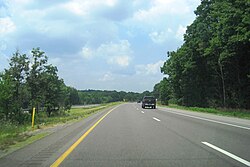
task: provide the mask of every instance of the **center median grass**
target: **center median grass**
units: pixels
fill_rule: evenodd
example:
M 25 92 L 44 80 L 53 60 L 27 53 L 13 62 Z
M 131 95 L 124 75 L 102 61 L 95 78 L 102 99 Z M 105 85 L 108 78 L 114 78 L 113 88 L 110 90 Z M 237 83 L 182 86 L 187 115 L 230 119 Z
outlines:
M 207 108 L 195 107 L 191 107 L 181 106 L 174 104 L 169 104 L 168 106 L 162 105 L 159 106 L 173 108 L 184 110 L 187 110 L 197 112 L 201 112 L 214 114 L 219 115 L 233 117 L 241 118 L 246 119 L 250 119 L 250 111 L 248 110 L 238 109 L 216 108 Z
M 48 132 L 43 132 L 43 129 L 47 129 L 46 128 L 55 126 L 59 124 L 62 124 L 74 122 L 85 118 L 97 112 L 102 110 L 116 105 L 121 104 L 121 102 L 116 102 L 112 103 L 102 104 L 98 106 L 93 106 L 85 108 L 73 108 L 69 111 L 64 113 L 53 115 L 49 117 L 43 112 L 39 112 L 36 117 L 35 122 L 36 125 L 34 129 L 31 128 L 31 123 L 23 125 L 18 125 L 8 122 L 0 122 L 0 157 L 4 157 L 3 156 L 20 148 L 37 140 L 42 138 L 49 134 Z M 32 133 L 36 131 L 40 131 L 37 133 Z

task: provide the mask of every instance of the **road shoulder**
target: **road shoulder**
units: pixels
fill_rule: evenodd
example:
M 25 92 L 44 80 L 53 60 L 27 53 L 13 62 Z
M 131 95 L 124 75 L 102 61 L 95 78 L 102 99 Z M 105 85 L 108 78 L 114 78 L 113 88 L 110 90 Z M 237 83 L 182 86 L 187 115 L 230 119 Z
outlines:
M 167 107 L 163 107 L 159 106 L 158 109 L 161 109 L 159 110 L 163 111 L 175 114 L 175 113 L 185 115 L 189 115 L 195 117 L 193 118 L 198 117 L 211 120 L 223 122 L 231 124 L 233 124 L 245 127 L 250 128 L 250 120 L 246 119 L 237 118 L 233 117 L 224 116 L 208 113 L 195 112 L 187 110 L 171 108 Z

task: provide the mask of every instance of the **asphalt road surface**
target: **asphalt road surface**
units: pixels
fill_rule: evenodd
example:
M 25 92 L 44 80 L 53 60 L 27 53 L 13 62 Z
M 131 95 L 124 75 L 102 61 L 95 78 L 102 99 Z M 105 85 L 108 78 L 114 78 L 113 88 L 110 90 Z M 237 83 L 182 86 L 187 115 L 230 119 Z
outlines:
M 119 166 L 126 167 L 130 166 L 155 167 L 162 166 L 179 167 L 221 167 L 250 166 L 250 121 L 201 113 L 162 108 L 152 109 L 142 109 L 139 103 L 129 103 L 114 107 L 103 111 L 79 122 L 69 125 L 36 142 L 9 155 L 0 159 L 0 166 L 52 166 L 80 166 L 93 167 L 100 166 L 115 167 Z

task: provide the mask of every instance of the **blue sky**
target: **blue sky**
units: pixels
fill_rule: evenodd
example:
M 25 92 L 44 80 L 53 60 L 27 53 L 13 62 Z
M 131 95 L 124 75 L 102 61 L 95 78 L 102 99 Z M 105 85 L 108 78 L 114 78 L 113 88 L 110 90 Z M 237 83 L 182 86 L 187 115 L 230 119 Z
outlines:
M 200 3 L 200 0 L 0 0 L 0 71 L 8 67 L 9 60 L 11 56 L 17 49 L 22 53 L 29 53 L 32 48 L 40 47 L 44 51 L 49 58 L 49 62 L 58 67 L 59 71 L 59 76 L 64 79 L 65 83 L 78 89 L 93 89 L 143 92 L 146 90 L 152 91 L 154 85 L 160 81 L 163 77 L 160 68 L 167 59 L 166 52 L 175 50 L 183 44 L 183 36 L 187 26 L 191 24 L 195 18 L 194 11 Z

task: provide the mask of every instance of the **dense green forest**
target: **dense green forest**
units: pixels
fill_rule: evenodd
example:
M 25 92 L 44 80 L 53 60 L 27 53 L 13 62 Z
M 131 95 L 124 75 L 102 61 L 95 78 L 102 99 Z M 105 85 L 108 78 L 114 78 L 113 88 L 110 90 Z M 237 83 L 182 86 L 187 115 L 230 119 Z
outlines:
M 123 101 L 126 102 L 132 102 L 141 101 L 144 96 L 148 96 L 153 95 L 153 93 L 148 91 L 144 91 L 143 93 L 129 92 L 112 90 L 78 90 L 74 88 L 71 88 L 70 90 L 70 94 L 69 98 L 72 105 L 82 105 L 95 104 L 99 104 L 106 103 Z
M 63 80 L 58 77 L 57 73 L 58 71 L 56 67 L 48 63 L 48 58 L 45 53 L 38 48 L 31 50 L 31 55 L 22 54 L 18 51 L 15 52 L 10 60 L 9 68 L 4 70 L 4 72 L 0 73 L 0 121 L 10 121 L 20 123 L 25 123 L 26 121 L 30 121 L 30 116 L 26 113 L 31 111 L 34 106 L 38 112 L 46 112 L 49 117 L 52 112 L 59 112 L 64 111 L 69 109 L 74 102 L 74 93 L 77 92 L 74 88 L 69 87 L 65 85 Z
M 137 101 L 142 100 L 143 96 L 150 95 L 152 95 L 152 93 L 148 91 L 146 91 L 142 93 L 129 92 L 119 91 L 120 92 L 113 90 L 115 91 L 111 91 L 103 90 L 105 91 L 99 90 L 82 90 L 78 92 L 79 96 L 79 104 L 96 104 L 113 102 L 120 101 L 133 102 Z
M 250 109 L 250 16 L 250 4 L 249 0 L 202 0 L 195 12 L 196 18 L 192 24 L 188 26 L 184 38 L 184 44 L 176 51 L 168 52 L 168 58 L 161 69 L 162 73 L 166 74 L 166 77 L 159 83 L 154 86 L 154 93 L 163 103 L 167 104 L 168 102 L 175 103 L 186 106 L 211 107 L 240 108 Z

